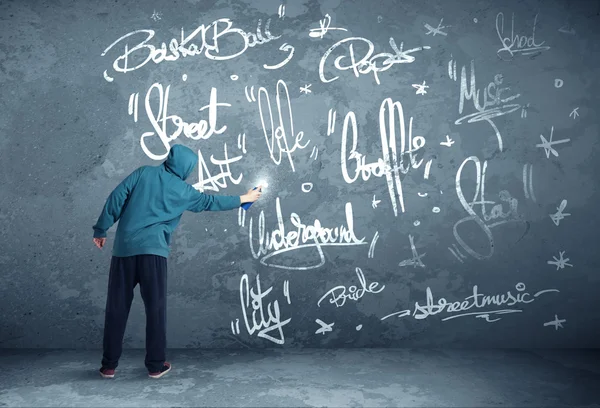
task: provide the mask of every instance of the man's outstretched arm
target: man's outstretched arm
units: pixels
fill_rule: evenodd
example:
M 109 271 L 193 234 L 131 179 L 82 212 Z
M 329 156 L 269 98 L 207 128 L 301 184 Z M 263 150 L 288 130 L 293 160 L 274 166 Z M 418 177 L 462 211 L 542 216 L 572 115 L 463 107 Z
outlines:
M 243 203 L 250 202 L 255 202 L 261 195 L 260 187 L 255 190 L 250 190 L 245 194 L 241 196 L 211 195 L 200 192 L 190 186 L 190 203 L 187 210 L 194 212 L 209 211 L 224 211 L 236 209 Z
M 141 167 L 134 171 L 119 184 L 112 192 L 107 199 L 103 209 L 96 223 L 93 227 L 94 231 L 93 238 L 104 238 L 108 229 L 115 224 L 120 217 L 124 206 L 131 192 L 139 179 L 141 172 L 143 168 Z

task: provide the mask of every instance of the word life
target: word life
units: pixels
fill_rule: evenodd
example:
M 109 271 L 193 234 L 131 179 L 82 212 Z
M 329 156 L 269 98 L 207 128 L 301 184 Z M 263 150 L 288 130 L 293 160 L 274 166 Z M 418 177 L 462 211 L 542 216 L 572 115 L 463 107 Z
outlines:
M 276 165 L 280 165 L 285 154 L 289 162 L 292 172 L 296 172 L 292 156 L 293 152 L 303 149 L 308 146 L 310 140 L 304 142 L 304 132 L 301 131 L 295 132 L 294 125 L 293 111 L 289 91 L 287 85 L 284 80 L 279 80 L 276 85 L 276 95 L 275 102 L 277 109 L 275 113 L 271 104 L 271 98 L 266 88 L 262 87 L 258 90 L 258 101 L 259 113 L 264 136 L 271 159 Z

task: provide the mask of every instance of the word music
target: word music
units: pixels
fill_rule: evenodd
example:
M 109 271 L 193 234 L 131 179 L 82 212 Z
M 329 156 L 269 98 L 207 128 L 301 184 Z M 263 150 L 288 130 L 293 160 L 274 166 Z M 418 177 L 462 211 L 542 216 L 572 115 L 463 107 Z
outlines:
M 494 80 L 488 83 L 486 87 L 479 89 L 477 87 L 474 61 L 472 60 L 470 66 L 470 74 L 468 79 L 465 66 L 461 68 L 460 87 L 459 114 L 462 114 L 465 107 L 465 101 L 471 100 L 476 112 L 464 116 L 456 120 L 455 124 L 459 125 L 465 120 L 469 123 L 473 123 L 481 121 L 485 121 L 491 125 L 496 135 L 500 151 L 503 151 L 503 142 L 501 134 L 492 119 L 501 116 L 509 114 L 516 111 L 521 108 L 521 104 L 507 103 L 518 98 L 521 94 L 516 94 L 504 97 L 502 95 L 511 89 L 508 87 L 501 87 L 504 79 L 502 75 L 498 74 L 494 76 Z M 450 61 L 448 65 L 448 71 L 450 78 L 456 81 L 458 79 L 456 73 L 456 62 Z
M 249 228 L 249 242 L 252 255 L 256 259 L 260 259 L 260 263 L 264 265 L 282 269 L 295 270 L 306 270 L 315 269 L 325 264 L 325 258 L 321 247 L 332 246 L 347 246 L 366 245 L 365 238 L 358 239 L 354 231 L 353 211 L 351 203 L 347 203 L 345 207 L 346 225 L 330 228 L 323 227 L 317 218 L 312 225 L 304 224 L 297 213 L 290 214 L 290 222 L 295 227 L 287 232 L 285 228 L 279 196 L 276 200 L 277 228 L 270 232 L 266 231 L 264 210 L 260 213 L 258 221 L 258 248 L 255 252 L 253 226 L 253 218 L 250 219 Z M 269 260 L 273 257 L 288 252 L 307 248 L 316 248 L 319 261 L 300 266 L 287 266 Z
M 379 112 L 379 126 L 382 151 L 382 156 L 375 161 L 367 164 L 365 155 L 357 151 L 358 139 L 358 131 L 356 117 L 353 111 L 348 112 L 345 118 L 342 131 L 341 154 L 341 168 L 343 177 L 347 184 L 353 184 L 360 176 L 364 182 L 372 177 L 384 177 L 385 175 L 395 217 L 398 215 L 398 202 L 403 213 L 405 211 L 402 184 L 400 173 L 407 174 L 411 168 L 418 169 L 422 164 L 424 159 L 417 160 L 417 152 L 425 146 L 425 139 L 421 136 L 413 136 L 412 131 L 413 117 L 409 119 L 407 132 L 403 108 L 401 102 L 395 102 L 390 98 L 386 98 L 381 104 Z M 396 138 L 396 130 L 397 126 L 400 134 L 399 153 Z M 354 163 L 353 174 L 349 171 L 349 162 Z M 348 147 L 349 125 L 351 132 L 351 145 Z M 431 162 L 426 167 L 427 172 Z
M 101 56 L 105 56 L 114 46 L 125 41 L 123 54 L 116 58 L 113 63 L 113 69 L 117 72 L 127 73 L 139 69 L 151 61 L 158 64 L 164 61 L 175 61 L 182 57 L 202 55 L 211 60 L 231 60 L 241 55 L 249 48 L 268 43 L 281 37 L 272 35 L 269 30 L 270 18 L 266 22 L 263 36 L 262 27 L 262 20 L 258 21 L 256 33 L 248 33 L 239 28 L 233 28 L 233 22 L 227 18 L 221 18 L 207 25 L 200 25 L 187 35 L 182 27 L 180 39 L 172 38 L 168 43 L 164 42 L 158 47 L 148 43 L 155 37 L 155 31 L 150 29 L 137 30 L 124 35 L 112 43 L 102 52 Z M 139 34 L 146 35 L 144 39 L 131 46 L 128 41 Z M 130 66 L 130 59 L 141 61 L 136 65 Z M 233 52 L 225 53 L 223 49 L 234 48 Z M 237 46 L 230 46 L 231 42 L 237 43 Z M 109 80 L 105 70 L 105 78 Z

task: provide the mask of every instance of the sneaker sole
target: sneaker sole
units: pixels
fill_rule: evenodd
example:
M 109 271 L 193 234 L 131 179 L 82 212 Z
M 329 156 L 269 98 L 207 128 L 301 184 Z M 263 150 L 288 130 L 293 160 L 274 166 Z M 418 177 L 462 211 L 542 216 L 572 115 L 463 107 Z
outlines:
M 153 375 L 149 374 L 149 378 L 153 378 L 156 379 L 160 378 L 166 374 L 170 371 L 172 367 L 170 366 L 167 370 L 159 374 Z
M 112 375 L 107 375 L 103 373 L 100 373 L 100 375 L 104 378 L 114 378 L 114 374 Z

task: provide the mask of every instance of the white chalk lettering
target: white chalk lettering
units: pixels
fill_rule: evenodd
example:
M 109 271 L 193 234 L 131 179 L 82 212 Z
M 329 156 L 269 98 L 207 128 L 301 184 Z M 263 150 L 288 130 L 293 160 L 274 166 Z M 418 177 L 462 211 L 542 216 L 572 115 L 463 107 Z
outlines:
M 502 44 L 502 48 L 498 49 L 497 54 L 501 57 L 507 53 L 509 54 L 511 59 L 516 54 L 529 55 L 550 49 L 550 46 L 541 46 L 546 42 L 543 41 L 537 45 L 535 41 L 535 33 L 538 15 L 535 15 L 531 36 L 515 34 L 514 29 L 514 13 L 512 14 L 511 37 L 504 37 L 504 14 L 500 11 L 496 17 L 496 28 L 497 34 Z
M 472 59 L 470 67 L 470 79 L 467 80 L 466 66 L 462 66 L 461 73 L 459 110 L 459 114 L 462 114 L 465 107 L 465 101 L 471 100 L 474 108 L 477 112 L 463 116 L 454 122 L 458 125 L 466 120 L 468 124 L 486 120 L 492 127 L 497 137 L 500 152 L 503 151 L 503 141 L 500 132 L 492 120 L 494 118 L 508 114 L 520 109 L 521 105 L 512 103 L 510 104 L 506 103 L 518 98 L 520 94 L 503 97 L 503 93 L 511 89 L 508 87 L 501 87 L 503 80 L 503 76 L 499 74 L 495 75 L 494 80 L 482 89 L 477 89 L 474 61 Z M 482 104 L 480 96 L 484 96 Z M 454 63 L 451 60 L 449 67 Z M 457 80 L 454 74 L 452 79 Z
M 290 220 L 294 228 L 286 231 L 279 197 L 276 198 L 277 228 L 269 233 L 265 228 L 265 215 L 263 210 L 260 214 L 257 222 L 258 232 L 258 247 L 255 251 L 253 224 L 253 217 L 249 223 L 249 242 L 252 255 L 255 259 L 259 259 L 261 264 L 277 268 L 291 270 L 307 270 L 319 268 L 325 264 L 325 259 L 322 248 L 328 246 L 347 246 L 366 245 L 365 238 L 358 239 L 354 231 L 354 224 L 352 207 L 351 203 L 347 203 L 345 208 L 346 226 L 342 225 L 338 227 L 330 228 L 323 227 L 318 219 L 314 220 L 313 225 L 307 225 L 302 222 L 299 215 L 295 213 L 290 214 Z M 286 252 L 302 250 L 307 248 L 316 248 L 319 260 L 315 262 L 309 259 L 307 265 L 299 266 L 293 266 L 283 265 L 270 259 Z
M 209 104 L 199 109 L 200 112 L 208 108 L 208 120 L 202 119 L 197 122 L 189 123 L 185 122 L 180 116 L 168 113 L 168 108 L 170 85 L 163 90 L 163 86 L 158 83 L 154 83 L 147 91 L 145 99 L 145 111 L 154 131 L 143 132 L 140 141 L 142 149 L 147 156 L 154 160 L 162 160 L 167 157 L 170 149 L 170 142 L 178 138 L 182 133 L 187 137 L 194 140 L 208 139 L 214 134 L 223 134 L 228 127 L 224 125 L 220 127 L 217 124 L 217 114 L 218 107 L 230 107 L 230 104 L 217 101 L 217 89 L 212 87 L 211 91 Z M 153 153 L 147 145 L 147 138 L 150 138 L 158 136 L 164 148 L 164 153 Z M 151 100 L 155 89 L 158 99 L 157 107 L 153 107 Z M 174 126 L 174 130 L 170 131 L 170 126 Z
M 325 298 L 330 297 L 329 302 L 331 304 L 335 304 L 337 308 L 343 306 L 346 302 L 347 299 L 357 301 L 365 295 L 365 293 L 370 293 L 374 294 L 379 293 L 386 287 L 383 284 L 379 290 L 374 290 L 379 286 L 379 282 L 371 282 L 367 289 L 365 276 L 361 269 L 357 267 L 356 270 L 360 284 L 360 288 L 354 285 L 347 288 L 343 285 L 337 286 L 331 289 L 321 297 L 317 303 L 317 306 L 320 307 L 320 304 Z
M 199 182 L 192 186 L 200 191 L 210 190 L 215 191 L 219 191 L 219 188 L 227 188 L 227 178 L 231 183 L 239 185 L 244 175 L 241 172 L 237 178 L 233 177 L 231 170 L 230 165 L 242 159 L 242 155 L 229 158 L 227 150 L 227 144 L 224 142 L 224 159 L 216 159 L 213 154 L 210 157 L 210 162 L 214 165 L 219 166 L 219 173 L 214 176 L 212 176 L 210 171 L 200 149 L 198 151 L 199 162 L 198 166 Z
M 520 281 L 515 287 L 517 291 L 513 293 L 510 290 L 502 294 L 486 295 L 479 293 L 478 285 L 474 285 L 472 289 L 472 295 L 467 297 L 462 301 L 450 302 L 443 297 L 435 303 L 431 289 L 427 286 L 426 293 L 426 305 L 421 305 L 416 301 L 412 316 L 415 320 L 422 320 L 428 317 L 445 312 L 450 315 L 440 320 L 445 321 L 466 316 L 483 317 L 488 322 L 494 322 L 501 319 L 489 320 L 490 315 L 499 315 L 523 312 L 518 308 L 499 309 L 499 307 L 510 307 L 522 304 L 528 304 L 533 302 L 541 295 L 552 292 L 559 293 L 558 289 L 547 289 L 536 292 L 533 295 L 525 291 L 527 287 Z M 395 316 L 398 317 L 406 317 L 411 315 L 411 310 L 403 310 L 383 317 L 382 320 Z M 496 310 L 481 310 L 490 307 Z M 476 310 L 471 312 L 466 312 L 471 309 Z
M 294 163 L 292 159 L 292 153 L 298 149 L 303 149 L 311 142 L 309 140 L 303 143 L 304 132 L 300 131 L 295 134 L 294 127 L 293 111 L 287 84 L 282 80 L 278 80 L 276 87 L 276 101 L 277 109 L 275 122 L 269 94 L 265 88 L 261 87 L 258 92 L 258 102 L 260 117 L 265 139 L 270 156 L 274 163 L 278 165 L 281 163 L 283 154 L 287 155 L 292 171 L 295 172 Z M 267 104 L 268 120 L 265 116 L 263 105 Z M 283 106 L 282 99 L 286 102 Z M 289 142 L 289 138 L 294 139 Z M 285 128 L 289 125 L 289 129 Z M 290 149 L 290 142 L 292 146 Z
M 328 49 L 322 57 L 319 66 L 319 73 L 321 81 L 325 83 L 333 82 L 339 78 L 338 76 L 326 78 L 325 74 L 327 61 L 331 53 L 343 45 L 348 46 L 347 55 L 338 56 L 334 61 L 334 68 L 340 71 L 351 70 L 357 78 L 362 74 L 373 73 L 376 83 L 380 84 L 378 73 L 386 71 L 396 64 L 405 64 L 414 62 L 415 58 L 412 53 L 426 49 L 430 49 L 430 46 L 417 47 L 404 51 L 402 42 L 399 49 L 392 37 L 388 42 L 395 53 L 384 53 L 374 54 L 374 46 L 372 42 L 362 37 L 350 37 L 339 41 Z M 362 58 L 358 59 L 355 54 L 355 47 L 367 45 L 368 49 Z M 342 66 L 342 62 L 349 58 L 349 63 Z
M 231 60 L 241 55 L 249 48 L 272 41 L 281 37 L 272 35 L 269 30 L 270 18 L 266 23 L 263 37 L 262 30 L 262 20 L 258 20 L 256 33 L 248 33 L 239 28 L 233 28 L 233 22 L 229 19 L 223 18 L 214 21 L 207 25 L 200 25 L 187 35 L 182 27 L 180 40 L 173 38 L 167 43 L 163 42 L 159 48 L 149 43 L 155 36 L 155 31 L 150 29 L 137 30 L 124 35 L 112 43 L 102 52 L 101 56 L 105 56 L 110 50 L 118 44 L 124 42 L 124 49 L 123 54 L 116 58 L 113 63 L 113 71 L 125 73 L 137 70 L 151 61 L 158 64 L 164 61 L 175 61 L 182 57 L 202 55 L 211 60 Z M 147 37 L 133 46 L 128 43 L 132 37 L 139 37 L 138 33 Z M 130 66 L 130 60 L 141 61 L 136 65 Z M 222 50 L 232 48 L 234 52 L 226 53 Z
M 265 316 L 263 303 L 263 299 L 272 291 L 272 287 L 263 292 L 261 291 L 259 276 L 256 276 L 256 292 L 249 286 L 248 275 L 244 274 L 240 281 L 240 299 L 245 325 L 248 332 L 251 336 L 258 330 L 257 336 L 268 340 L 277 344 L 284 344 L 285 340 L 282 328 L 290 322 L 291 318 L 281 321 L 281 315 L 278 300 L 275 300 L 273 303 L 269 302 L 266 307 L 268 317 L 265 321 Z M 250 298 L 252 298 L 252 325 L 248 320 L 248 312 L 247 310 L 250 306 Z M 279 338 L 272 337 L 269 333 L 276 330 L 279 332 Z
M 518 200 L 510 195 L 505 189 L 499 193 L 499 200 L 508 205 L 508 211 L 504 212 L 503 204 L 498 204 L 494 201 L 489 201 L 485 199 L 485 185 L 487 165 L 487 161 L 484 161 L 483 167 L 477 157 L 472 156 L 465 159 L 459 168 L 457 172 L 455 181 L 456 185 L 456 192 L 460 202 L 464 209 L 469 215 L 455 223 L 453 230 L 454 235 L 457 241 L 462 248 L 473 257 L 480 260 L 490 258 L 494 252 L 494 241 L 491 229 L 499 225 L 509 222 L 522 222 L 522 219 L 518 213 L 517 209 L 518 205 Z M 467 222 L 475 222 L 486 235 L 489 246 L 489 252 L 486 254 L 482 254 L 474 250 L 464 241 L 459 233 L 458 227 Z M 461 185 L 464 167 L 471 162 L 475 164 L 476 174 L 476 186 L 474 196 L 472 201 L 468 202 L 465 197 Z M 479 214 L 472 208 L 477 205 L 481 207 L 481 214 Z M 489 215 L 486 211 L 486 205 L 492 205 Z
M 357 151 L 358 139 L 358 132 L 355 113 L 351 111 L 345 117 L 342 132 L 341 155 L 341 168 L 343 177 L 347 184 L 353 184 L 360 176 L 364 182 L 372 177 L 385 177 L 395 217 L 398 215 L 398 202 L 402 212 L 405 212 L 402 184 L 400 173 L 407 174 L 411 168 L 418 169 L 425 159 L 417 160 L 417 152 L 425 146 L 425 139 L 421 136 L 412 136 L 413 118 L 410 118 L 407 132 L 402 104 L 398 102 L 393 102 L 391 98 L 387 98 L 382 102 L 379 112 L 379 126 L 382 150 L 382 157 L 378 158 L 376 162 L 367 163 L 365 155 Z M 400 153 L 397 149 L 396 134 L 396 126 L 400 129 Z M 348 149 L 349 123 L 351 127 L 351 145 Z M 351 175 L 349 163 L 354 162 L 354 171 Z M 396 118 L 400 123 L 396 124 Z

